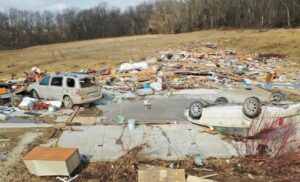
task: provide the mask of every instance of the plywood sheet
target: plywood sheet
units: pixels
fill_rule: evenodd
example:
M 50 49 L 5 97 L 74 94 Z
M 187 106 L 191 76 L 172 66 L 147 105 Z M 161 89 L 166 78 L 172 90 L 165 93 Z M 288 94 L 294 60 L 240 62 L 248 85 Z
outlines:
M 155 170 L 139 170 L 138 173 L 138 182 L 154 182 L 152 181 L 159 182 L 185 182 L 185 171 L 182 169 L 165 169 L 157 170 L 153 169 Z
M 58 148 L 40 147 L 36 147 L 26 155 L 24 156 L 23 160 L 37 160 L 56 161 L 65 161 L 69 159 L 72 155 L 78 151 L 78 149 L 74 148 Z

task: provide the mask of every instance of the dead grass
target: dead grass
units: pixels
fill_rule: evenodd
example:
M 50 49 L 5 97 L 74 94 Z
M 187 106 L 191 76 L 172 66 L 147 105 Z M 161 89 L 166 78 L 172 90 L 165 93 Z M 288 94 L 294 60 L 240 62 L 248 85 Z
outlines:
M 287 55 L 295 61 L 300 62 L 300 54 L 299 50 L 300 40 L 300 29 L 292 29 L 288 30 L 282 29 L 278 29 L 261 32 L 257 30 L 214 30 L 172 35 L 151 35 L 127 37 L 100 39 L 56 44 L 41 46 L 30 47 L 25 49 L 12 51 L 4 51 L 0 52 L 0 75 L 2 79 L 10 78 L 11 74 L 17 74 L 22 77 L 24 71 L 30 69 L 33 65 L 52 72 L 55 71 L 74 71 L 82 69 L 102 67 L 103 66 L 114 66 L 131 59 L 138 60 L 144 57 L 150 56 L 159 51 L 174 47 L 178 47 L 179 44 L 191 41 L 207 41 L 218 42 L 222 45 L 224 49 L 234 49 L 242 53 L 248 53 L 267 52 L 278 53 Z
M 41 135 L 25 146 L 22 147 L 24 147 L 22 151 L 20 156 L 16 159 L 16 163 L 12 164 L 8 166 L 6 164 L 5 169 L 7 172 L 7 174 L 0 176 L 0 181 L 31 181 L 35 182 L 42 181 L 53 181 L 53 179 L 49 178 L 40 178 L 33 175 L 29 173 L 26 167 L 21 159 L 22 157 L 23 156 L 35 147 L 41 144 L 43 144 L 47 143 L 50 135 L 51 135 L 52 129 L 48 128 L 37 128 L 35 129 L 1 129 L 0 132 L 0 138 L 3 139 L 11 139 L 11 141 L 10 142 L 6 142 L 6 144 L 10 144 L 4 148 L 0 148 L 0 152 L 4 152 L 9 154 L 13 149 L 19 145 L 19 142 L 23 136 L 27 133 L 41 133 Z M 4 161 L 0 161 L 0 165 L 4 167 L 4 164 L 8 159 Z
M 143 154 L 141 153 L 146 146 L 147 145 L 143 144 L 135 147 L 122 156 L 114 162 L 112 163 L 99 162 L 90 164 L 87 169 L 84 170 L 80 175 L 80 180 L 83 181 L 96 179 L 100 181 L 114 181 L 119 182 L 124 181 L 137 181 L 137 167 L 139 163 L 143 158 Z
M 28 130 L 22 129 L 0 129 L 0 139 L 10 140 L 7 142 L 1 142 L 0 149 L 1 152 L 9 152 L 16 146 L 20 139 L 20 136 L 24 135 L 27 131 Z

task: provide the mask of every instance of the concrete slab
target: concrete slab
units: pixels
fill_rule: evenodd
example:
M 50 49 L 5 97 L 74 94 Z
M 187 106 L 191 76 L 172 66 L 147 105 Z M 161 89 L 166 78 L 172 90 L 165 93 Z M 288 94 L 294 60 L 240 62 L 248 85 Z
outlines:
M 161 97 L 160 98 L 152 99 L 152 105 L 151 109 L 145 109 L 143 100 L 131 101 L 123 101 L 122 105 L 117 103 L 113 103 L 106 106 L 98 107 L 103 111 L 106 122 L 113 121 L 117 121 L 117 117 L 115 117 L 121 113 L 121 109 L 123 106 L 123 113 L 127 119 L 135 119 L 141 121 L 163 121 L 167 120 L 172 121 L 184 121 L 186 120 L 183 113 L 185 109 L 189 106 L 189 104 L 196 99 L 179 98 L 173 97 Z
M 128 150 L 138 145 L 145 143 L 149 145 L 144 151 L 144 156 L 149 159 L 176 160 L 184 159 L 188 155 L 194 155 L 201 154 L 204 158 L 213 157 L 229 157 L 237 154 L 233 145 L 223 140 L 217 135 L 213 135 L 203 132 L 203 128 L 195 125 L 187 124 L 175 124 L 171 125 L 158 125 L 148 126 L 142 125 L 133 130 L 129 130 L 127 126 L 87 126 L 77 127 L 84 131 L 80 132 L 64 131 L 58 143 L 59 147 L 64 147 L 79 148 L 79 153 L 91 157 L 91 161 L 111 161 L 115 160 L 124 154 Z
M 218 97 L 222 96 L 227 98 L 231 102 L 239 103 L 243 103 L 246 98 L 253 96 L 259 97 L 263 101 L 267 100 L 270 94 L 270 93 L 258 87 L 254 87 L 253 90 L 246 90 L 243 88 L 234 88 L 221 90 L 213 89 L 206 89 L 184 90 L 176 92 L 171 97 L 156 95 L 145 97 L 152 101 L 152 106 L 150 110 L 145 108 L 144 105 L 143 100 L 127 101 L 123 101 L 122 106 L 118 103 L 112 103 L 105 105 L 98 106 L 103 112 L 105 117 L 104 121 L 106 122 L 117 121 L 117 117 L 115 117 L 121 113 L 121 108 L 123 108 L 123 113 L 127 119 L 135 119 L 139 121 L 186 121 L 184 114 L 184 110 L 194 101 L 202 99 L 207 100 L 214 102 Z
M 9 123 L 0 123 L 0 129 L 18 128 L 48 128 L 52 127 L 52 125 L 46 124 L 30 124 L 32 123 L 25 124 Z
M 12 117 L 4 121 L 1 121 L 0 124 L 0 128 L 39 128 L 52 127 L 52 125 L 48 124 L 44 124 L 44 123 L 28 119 L 24 119 L 15 117 Z

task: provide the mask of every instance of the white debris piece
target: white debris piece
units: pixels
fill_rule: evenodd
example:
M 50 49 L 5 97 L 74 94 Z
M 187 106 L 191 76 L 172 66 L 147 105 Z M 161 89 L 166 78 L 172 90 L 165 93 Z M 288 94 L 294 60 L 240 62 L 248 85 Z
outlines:
M 45 103 L 53 107 L 57 108 L 61 108 L 62 106 L 62 101 L 45 101 Z
M 153 89 L 153 90 L 159 92 L 157 91 L 162 91 L 162 84 L 157 82 L 154 82 L 150 84 L 150 88 Z
M 152 95 L 154 93 L 152 89 L 150 88 L 144 88 L 146 89 L 141 89 L 137 90 L 137 94 L 140 96 Z
M 32 67 L 31 70 L 31 72 L 41 74 L 42 73 L 40 69 L 36 67 Z
M 22 101 L 19 105 L 19 107 L 28 107 L 28 106 L 33 104 L 37 102 L 39 100 L 32 98 L 28 97 L 24 97 Z
M 0 114 L 0 121 L 4 121 L 10 118 L 9 117 L 8 115 Z
M 119 71 L 125 71 L 140 70 L 144 70 L 148 69 L 148 64 L 144 62 L 140 62 L 136 63 L 125 63 L 121 64 L 120 69 L 119 67 Z

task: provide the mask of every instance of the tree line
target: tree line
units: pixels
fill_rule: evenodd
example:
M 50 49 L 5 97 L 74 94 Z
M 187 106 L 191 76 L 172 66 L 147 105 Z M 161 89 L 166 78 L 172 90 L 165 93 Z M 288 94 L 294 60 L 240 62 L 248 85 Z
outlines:
M 36 45 L 79 40 L 84 40 L 97 38 L 147 34 L 168 33 L 176 33 L 189 32 L 198 30 L 227 27 L 238 28 L 266 28 L 289 27 L 295 27 L 300 25 L 300 0 L 158 0 L 154 2 L 145 2 L 133 7 L 129 7 L 123 11 L 117 8 L 111 8 L 106 3 L 101 3 L 97 6 L 92 8 L 83 10 L 79 9 L 66 9 L 60 12 L 55 12 L 47 11 L 39 12 L 11 9 L 7 12 L 0 12 L 0 49 L 16 49 Z

